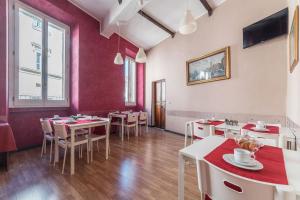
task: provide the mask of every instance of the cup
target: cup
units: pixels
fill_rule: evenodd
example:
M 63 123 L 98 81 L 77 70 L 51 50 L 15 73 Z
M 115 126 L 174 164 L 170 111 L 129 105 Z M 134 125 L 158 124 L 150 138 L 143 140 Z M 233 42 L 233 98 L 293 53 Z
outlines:
M 256 124 L 256 128 L 259 129 L 264 129 L 266 127 L 262 124 Z
M 245 163 L 250 162 L 250 161 L 252 158 L 252 153 L 250 151 L 243 149 L 239 148 L 235 148 L 234 151 L 234 160 L 239 163 Z

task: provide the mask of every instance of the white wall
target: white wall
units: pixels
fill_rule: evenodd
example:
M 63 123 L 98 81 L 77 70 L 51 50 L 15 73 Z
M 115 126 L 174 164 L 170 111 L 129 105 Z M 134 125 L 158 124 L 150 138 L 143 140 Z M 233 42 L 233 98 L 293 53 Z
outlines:
M 297 65 L 292 73 L 288 72 L 287 75 L 287 90 L 286 111 L 287 117 L 299 126 L 300 124 L 300 67 L 300 63 L 297 64 L 299 65 Z M 289 27 L 291 27 L 291 25 L 293 18 L 294 12 L 297 4 L 298 6 L 300 2 L 299 0 L 289 0 L 289 14 L 290 12 L 289 19 Z M 289 71 L 288 67 L 287 67 L 287 71 Z M 289 66 L 289 63 L 286 65 Z
M 246 49 L 242 49 L 242 28 L 268 16 L 286 7 L 287 7 L 287 0 L 228 0 L 216 9 L 211 17 L 205 16 L 198 19 L 198 29 L 196 33 L 186 36 L 178 34 L 173 40 L 171 37 L 149 51 L 146 69 L 146 107 L 149 112 L 151 109 L 151 82 L 160 79 L 166 79 L 167 114 L 166 119 L 166 129 L 178 132 L 183 133 L 185 121 L 201 114 L 214 115 L 236 118 L 240 120 L 248 120 L 253 119 L 258 116 L 262 116 L 280 120 L 284 119 L 285 114 L 287 73 L 286 67 L 287 59 L 286 51 L 287 45 L 286 41 L 287 37 L 283 36 Z M 232 78 L 228 80 L 190 86 L 186 86 L 186 74 L 185 61 L 225 47 L 226 45 L 231 47 L 231 71 Z

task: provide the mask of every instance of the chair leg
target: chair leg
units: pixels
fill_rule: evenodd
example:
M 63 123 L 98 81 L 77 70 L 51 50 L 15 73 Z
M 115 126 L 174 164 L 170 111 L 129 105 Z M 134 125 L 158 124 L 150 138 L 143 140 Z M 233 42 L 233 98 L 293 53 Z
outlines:
M 65 147 L 64 156 L 63 165 L 62 170 L 62 174 L 64 174 L 65 163 L 67 151 L 68 147 L 67 146 Z
M 99 145 L 99 140 L 97 140 L 97 151 L 100 152 Z
M 146 132 L 148 132 L 148 121 L 145 126 L 146 126 Z
M 88 149 L 89 147 L 89 143 L 87 143 L 87 163 L 89 163 L 89 153 Z M 93 144 L 91 141 L 91 146 L 92 148 L 92 144 Z M 92 152 L 93 152 L 93 151 L 92 150 Z
M 50 164 L 52 160 L 52 155 L 53 143 L 53 139 L 51 139 L 50 148 Z
M 127 127 L 127 135 L 129 141 L 129 127 Z
M 79 145 L 78 154 L 80 160 L 81 157 L 81 145 Z
M 46 138 L 44 136 L 43 140 L 41 154 L 41 158 L 43 156 L 45 143 Z

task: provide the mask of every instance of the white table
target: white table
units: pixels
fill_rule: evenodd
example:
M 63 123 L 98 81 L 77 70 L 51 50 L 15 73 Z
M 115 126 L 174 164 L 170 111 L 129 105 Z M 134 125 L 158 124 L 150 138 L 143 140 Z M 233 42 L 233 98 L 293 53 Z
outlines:
M 226 141 L 226 139 L 218 136 L 210 136 L 193 144 L 179 151 L 179 158 L 178 163 L 179 167 L 178 182 L 178 200 L 184 200 L 184 176 L 185 160 L 187 158 L 196 160 L 196 156 L 200 160 L 204 160 L 203 158 L 209 153 L 221 144 Z M 293 188 L 296 193 L 300 198 L 300 169 L 299 171 L 300 163 L 300 153 L 298 152 L 287 150 L 283 150 L 284 155 L 286 170 L 289 183 Z M 197 187 L 197 185 L 194 186 Z
M 121 139 L 123 142 L 124 138 L 124 130 L 125 120 L 127 116 L 126 117 L 126 113 L 125 115 L 123 111 L 121 114 L 117 113 L 109 113 L 109 115 L 108 116 L 111 122 L 112 118 L 117 118 L 121 119 Z M 138 136 L 138 122 L 136 122 L 136 136 Z
M 215 126 L 215 129 L 224 131 L 229 130 L 234 133 L 240 133 L 241 129 L 247 124 L 245 123 L 238 123 L 238 125 L 237 126 L 227 125 L 226 124 L 225 122 L 219 125 Z
M 102 126 L 105 126 L 106 132 L 106 159 L 108 159 L 109 149 L 109 119 L 105 118 L 101 118 L 101 121 L 96 121 L 84 123 L 76 124 L 68 124 L 68 126 L 71 132 L 71 147 L 70 166 L 70 172 L 72 176 L 75 172 L 75 148 L 73 144 L 75 143 L 75 131 L 81 129 L 89 129 L 89 134 L 91 134 L 91 128 Z M 58 162 L 59 160 L 58 138 L 56 136 L 55 139 L 55 155 L 54 162 Z

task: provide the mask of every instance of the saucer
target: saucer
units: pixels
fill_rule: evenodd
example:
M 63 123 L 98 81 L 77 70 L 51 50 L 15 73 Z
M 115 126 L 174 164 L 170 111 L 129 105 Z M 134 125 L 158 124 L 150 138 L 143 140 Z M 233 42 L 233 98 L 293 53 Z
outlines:
M 253 162 L 256 164 L 252 166 L 247 166 L 239 163 L 235 161 L 234 156 L 233 154 L 224 154 L 223 156 L 223 160 L 228 163 L 236 167 L 249 170 L 254 171 L 258 171 L 263 169 L 263 164 L 258 161 L 253 159 Z
M 269 131 L 269 129 L 265 128 L 261 128 L 253 127 L 252 130 L 257 131 Z

